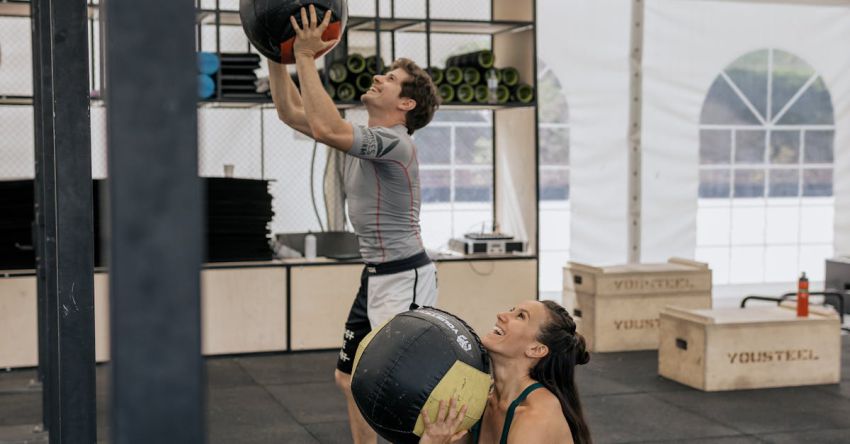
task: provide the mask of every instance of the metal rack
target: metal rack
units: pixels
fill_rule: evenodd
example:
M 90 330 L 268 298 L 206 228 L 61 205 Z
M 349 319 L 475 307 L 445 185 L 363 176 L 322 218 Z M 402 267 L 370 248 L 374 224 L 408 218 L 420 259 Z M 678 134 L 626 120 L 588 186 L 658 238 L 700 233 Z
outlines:
M 432 66 L 430 44 L 432 34 L 498 35 L 523 32 L 534 29 L 534 21 L 512 20 L 478 20 L 438 19 L 430 17 L 430 1 L 426 0 L 426 18 L 409 18 L 395 17 L 394 13 L 395 7 L 391 6 L 393 13 L 390 17 L 383 17 L 377 14 L 380 8 L 380 0 L 375 0 L 376 16 L 350 16 L 347 30 L 357 32 L 375 32 L 376 50 L 380 54 L 380 33 L 392 33 L 392 58 L 395 58 L 395 33 L 425 33 L 428 46 L 426 66 Z M 216 44 L 217 52 L 220 52 L 221 26 L 242 26 L 238 11 L 220 9 L 218 0 L 214 9 L 200 9 L 200 0 L 196 0 L 197 46 L 200 49 L 202 43 L 201 28 L 206 25 L 215 26 Z M 213 106 L 243 108 L 270 105 L 270 100 L 231 99 L 216 97 L 199 101 L 199 106 Z M 17 17 L 30 17 L 30 2 L 26 0 L 0 0 L 0 16 Z M 536 101 L 532 103 L 511 103 L 499 105 L 489 104 L 446 104 L 441 108 L 451 110 L 498 109 L 536 106 Z M 94 57 L 90 60 L 91 84 L 91 91 L 101 91 L 103 75 L 102 70 L 103 63 L 96 61 Z M 31 105 L 33 97 L 29 96 L 0 95 L 0 105 Z M 88 1 L 88 17 L 90 29 L 99 28 L 99 11 L 100 5 L 93 0 Z M 342 110 L 359 107 L 360 103 L 355 101 L 345 102 L 336 101 L 338 108 Z M 101 42 L 95 41 L 95 33 L 91 30 L 90 35 L 91 52 L 95 54 L 94 48 L 103 46 Z M 217 80 L 217 91 L 221 89 L 220 80 Z M 93 97 L 92 101 L 98 101 L 100 97 Z M 529 79 L 533 85 L 535 79 Z M 249 44 L 246 51 L 251 49 Z
M 394 0 L 390 7 L 391 13 L 389 17 L 380 16 L 380 0 L 375 0 L 375 16 L 349 16 L 345 37 L 338 47 L 326 56 L 326 60 L 332 60 L 344 53 L 347 46 L 348 32 L 375 32 L 375 52 L 381 54 L 381 33 L 391 33 L 391 58 L 396 59 L 395 43 L 396 33 L 426 33 L 427 51 L 426 66 L 432 66 L 430 42 L 432 34 L 451 34 L 488 35 L 492 36 L 530 31 L 534 30 L 534 22 L 525 20 L 468 20 L 431 18 L 430 0 L 426 0 L 426 14 L 424 18 L 395 17 Z M 202 48 L 201 27 L 206 25 L 215 26 L 216 51 L 220 53 L 221 43 L 221 26 L 242 26 L 238 11 L 220 9 L 220 1 L 216 0 L 216 7 L 212 9 L 198 9 L 197 16 L 198 29 L 197 34 L 197 48 Z M 445 104 L 440 109 L 454 110 L 498 109 L 536 106 L 536 100 L 531 103 L 511 103 L 499 105 L 487 104 Z M 213 98 L 200 103 L 216 103 L 221 106 L 246 108 L 269 104 L 271 100 L 240 100 Z M 342 110 L 354 108 L 361 106 L 358 101 L 341 102 L 336 100 L 337 107 Z M 528 79 L 531 84 L 536 84 L 535 79 Z M 252 50 L 249 43 L 245 51 Z M 196 5 L 200 5 L 200 0 L 196 0 Z
M 389 14 L 386 9 L 387 0 L 374 0 L 374 16 L 358 15 L 350 16 L 345 38 L 326 58 L 345 54 L 349 32 L 374 33 L 374 52 L 396 58 L 398 37 L 405 34 L 425 34 L 424 66 L 434 66 L 432 39 L 440 35 L 478 35 L 489 36 L 491 48 L 503 64 L 518 67 L 522 80 L 536 87 L 536 0 L 491 0 L 490 20 L 469 20 L 432 17 L 432 0 L 425 0 L 424 17 L 397 17 L 395 0 L 389 0 Z M 511 230 L 511 216 L 499 213 L 509 205 L 518 205 L 529 246 L 534 255 L 539 250 L 537 217 L 539 194 L 537 181 L 539 161 L 537 99 L 529 103 L 485 104 L 444 104 L 440 110 L 488 110 L 492 113 L 494 157 L 493 162 L 493 229 Z M 202 9 L 200 0 L 196 0 L 196 48 L 201 49 L 203 26 L 214 26 L 217 52 L 221 47 L 221 34 L 224 27 L 241 26 L 238 11 L 220 9 L 220 0 L 216 0 L 214 9 Z M 103 90 L 102 59 L 103 35 L 98 33 L 100 25 L 100 6 L 96 0 L 89 0 L 87 7 L 90 30 L 89 43 L 92 48 L 90 90 L 97 91 Z M 199 108 L 228 108 L 266 110 L 273 107 L 271 100 L 215 98 L 198 102 Z M 30 13 L 30 2 L 22 0 L 0 0 L 0 16 L 28 17 Z M 0 105 L 32 106 L 32 97 L 16 95 L 0 96 Z M 359 101 L 337 102 L 337 107 L 343 111 L 362 107 Z M 92 106 L 100 106 L 104 103 L 98 96 L 91 100 Z M 520 171 L 522 179 L 510 178 Z M 245 52 L 252 50 L 246 40 Z

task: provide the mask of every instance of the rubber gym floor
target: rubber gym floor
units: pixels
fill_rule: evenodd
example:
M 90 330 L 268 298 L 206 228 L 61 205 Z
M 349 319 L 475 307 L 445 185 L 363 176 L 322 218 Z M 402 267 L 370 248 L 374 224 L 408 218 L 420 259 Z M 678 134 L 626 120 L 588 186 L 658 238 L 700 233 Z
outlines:
M 829 443 L 850 442 L 850 336 L 843 336 L 842 383 L 836 385 L 710 393 L 701 392 L 657 376 L 657 353 L 653 351 L 621 353 L 594 354 L 589 364 L 578 369 L 577 382 L 595 443 L 683 442 L 737 444 L 742 443 Z M 345 405 L 331 378 L 337 353 L 329 352 L 207 358 L 206 365 L 208 384 L 207 399 L 208 443 L 350 443 Z M 47 443 L 46 435 L 32 432 L 41 415 L 41 391 L 31 383 L 36 374 L 34 369 L 0 371 L 0 443 Z M 108 442 L 108 365 L 99 365 L 97 369 L 98 442 Z

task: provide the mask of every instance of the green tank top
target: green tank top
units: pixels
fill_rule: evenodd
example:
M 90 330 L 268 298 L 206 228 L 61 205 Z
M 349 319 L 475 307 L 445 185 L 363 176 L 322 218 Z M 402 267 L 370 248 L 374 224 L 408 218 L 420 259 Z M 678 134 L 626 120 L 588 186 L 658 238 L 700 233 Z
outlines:
M 508 435 L 516 407 L 522 403 L 530 393 L 539 388 L 543 387 L 542 383 L 536 382 L 527 387 L 509 406 L 506 415 L 500 439 L 500 444 L 507 444 Z M 478 444 L 480 433 L 481 420 L 472 427 L 472 440 L 473 444 Z

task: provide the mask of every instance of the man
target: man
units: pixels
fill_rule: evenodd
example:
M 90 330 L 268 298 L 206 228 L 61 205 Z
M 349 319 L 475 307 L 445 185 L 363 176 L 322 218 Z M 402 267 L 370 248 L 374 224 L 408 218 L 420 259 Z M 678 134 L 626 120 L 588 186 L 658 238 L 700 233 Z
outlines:
M 366 263 L 362 274 L 360 287 L 349 314 L 335 374 L 336 382 L 346 396 L 352 435 L 355 443 L 376 443 L 377 436 L 364 420 L 353 400 L 350 385 L 353 360 L 358 345 L 368 332 L 396 314 L 420 306 L 434 306 L 437 298 L 436 269 L 424 251 L 419 227 L 420 191 L 417 154 L 410 135 L 430 122 L 439 104 L 436 88 L 427 73 L 409 59 L 396 60 L 387 74 L 374 76 L 372 87 L 361 97 L 369 116 L 368 127 L 354 126 L 343 120 L 319 79 L 314 56 L 336 43 L 322 41 L 321 36 L 330 21 L 330 11 L 319 24 L 315 9 L 311 4 L 308 11 L 301 9 L 301 27 L 293 16 L 290 21 L 297 34 L 294 50 L 301 91 L 297 90 L 284 66 L 269 60 L 271 92 L 280 119 L 296 130 L 346 154 L 344 184 L 350 220 L 358 237 L 361 253 Z

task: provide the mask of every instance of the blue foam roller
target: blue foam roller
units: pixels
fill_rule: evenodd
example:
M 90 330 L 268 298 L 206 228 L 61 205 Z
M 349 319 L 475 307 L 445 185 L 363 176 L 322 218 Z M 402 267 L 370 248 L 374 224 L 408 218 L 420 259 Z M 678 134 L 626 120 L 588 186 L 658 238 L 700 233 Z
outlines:
M 215 53 L 207 52 L 198 52 L 197 55 L 197 61 L 198 71 L 202 74 L 210 75 L 214 74 L 218 71 L 220 66 L 220 62 L 219 58 Z
M 198 76 L 198 94 L 200 99 L 206 99 L 210 97 L 214 94 L 215 90 L 215 83 L 210 75 L 200 74 Z

